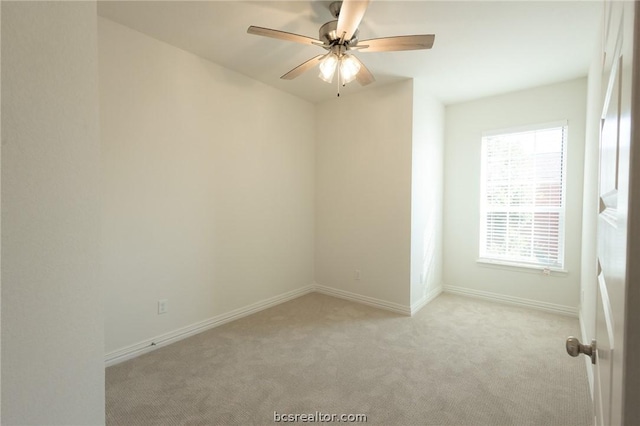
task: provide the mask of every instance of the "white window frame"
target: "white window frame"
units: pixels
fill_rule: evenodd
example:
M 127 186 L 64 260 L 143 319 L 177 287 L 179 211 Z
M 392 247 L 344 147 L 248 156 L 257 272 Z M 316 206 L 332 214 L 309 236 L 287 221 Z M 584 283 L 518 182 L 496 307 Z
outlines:
M 481 142 L 481 168 L 480 191 L 480 222 L 479 263 L 486 263 L 494 265 L 522 268 L 530 268 L 548 271 L 566 272 L 565 267 L 566 201 L 567 167 L 568 120 L 557 121 L 483 132 Z M 493 136 L 522 133 L 563 127 L 562 174 L 562 186 L 561 190 L 562 204 L 560 208 L 553 211 L 559 211 L 559 236 L 558 240 L 559 248 L 559 265 L 550 265 L 538 262 L 530 262 L 507 256 L 495 256 L 486 252 L 487 240 L 487 215 L 490 211 L 486 204 L 487 156 L 485 138 Z M 529 211 L 535 212 L 535 208 Z

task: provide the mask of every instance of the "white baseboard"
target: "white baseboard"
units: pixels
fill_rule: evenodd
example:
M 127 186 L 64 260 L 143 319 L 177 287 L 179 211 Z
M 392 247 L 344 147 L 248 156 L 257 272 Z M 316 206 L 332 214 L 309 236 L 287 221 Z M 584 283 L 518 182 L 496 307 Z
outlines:
M 266 309 L 299 297 L 314 291 L 314 286 L 310 285 L 305 287 L 284 293 L 252 304 L 211 318 L 143 341 L 111 352 L 105 355 L 105 363 L 107 367 L 133 358 L 143 354 L 202 332 Z
M 363 304 L 390 311 L 404 315 L 411 316 L 411 307 L 403 305 L 353 293 L 346 291 L 317 284 L 313 286 L 315 291 L 319 293 L 328 295 Z
M 411 305 L 411 316 L 415 315 L 419 311 L 430 302 L 433 300 L 443 292 L 443 288 L 441 285 L 433 289 L 432 289 L 418 301 Z
M 456 294 L 520 306 L 537 309 L 574 317 L 578 317 L 578 310 L 571 307 L 542 302 L 453 286 L 440 286 L 431 290 L 417 302 L 409 306 L 391 302 L 338 289 L 317 284 L 313 284 L 305 287 L 281 294 L 211 318 L 111 352 L 105 355 L 105 363 L 107 367 L 127 360 L 202 332 L 266 309 L 313 292 L 324 294 L 367 305 L 408 316 L 412 316 L 443 292 Z M 592 372 L 589 379 L 592 384 Z M 585 334 L 583 326 L 583 340 Z
M 594 371 L 592 362 L 590 357 L 586 356 L 582 358 L 584 358 L 586 365 L 591 400 L 594 401 Z M 586 329 L 583 318 L 582 312 L 580 309 L 579 314 L 579 320 L 581 332 L 581 339 L 584 344 L 590 344 L 591 340 L 587 334 Z
M 447 293 L 455 294 L 503 303 L 524 307 L 536 309 L 572 317 L 578 317 L 578 311 L 576 308 L 568 306 L 555 304 L 528 299 L 504 295 L 495 293 L 455 286 L 445 285 L 443 290 Z

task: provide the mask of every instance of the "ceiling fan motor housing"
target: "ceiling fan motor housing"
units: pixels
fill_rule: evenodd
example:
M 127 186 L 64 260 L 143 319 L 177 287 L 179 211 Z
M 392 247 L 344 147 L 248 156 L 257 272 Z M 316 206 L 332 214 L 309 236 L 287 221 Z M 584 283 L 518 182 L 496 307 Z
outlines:
M 334 20 L 326 23 L 320 27 L 319 34 L 319 39 L 328 47 L 339 43 L 342 35 L 338 34 L 337 30 L 338 20 Z M 348 48 L 348 46 L 353 46 L 357 45 L 358 41 L 358 30 L 356 30 L 350 40 L 346 40 L 342 43 Z

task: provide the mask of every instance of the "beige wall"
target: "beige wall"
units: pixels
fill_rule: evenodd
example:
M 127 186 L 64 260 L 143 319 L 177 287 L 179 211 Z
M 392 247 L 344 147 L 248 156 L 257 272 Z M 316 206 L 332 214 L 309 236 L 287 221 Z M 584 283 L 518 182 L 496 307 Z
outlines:
M 580 291 L 583 174 L 587 83 L 586 78 L 571 81 L 449 106 L 446 110 L 445 182 L 444 209 L 444 287 L 454 286 L 469 292 L 487 292 L 518 302 L 577 314 Z M 567 162 L 565 269 L 568 273 L 545 276 L 539 271 L 515 268 L 488 266 L 477 263 L 479 247 L 480 151 L 482 131 L 555 121 L 568 119 L 569 132 Z
M 410 302 L 409 288 L 411 237 L 411 165 L 412 143 L 412 81 L 374 88 L 358 94 L 317 104 L 316 197 L 316 253 L 315 276 L 317 284 L 407 307 Z M 355 270 L 360 270 L 361 278 L 356 280 Z
M 413 80 L 412 165 L 411 198 L 411 287 L 410 291 L 411 306 L 415 309 L 442 290 L 442 235 L 444 139 L 445 109 L 441 102 L 429 93 L 424 82 L 420 80 Z
M 104 340 L 101 286 L 99 280 L 100 148 L 99 144 L 96 6 L 94 2 L 2 2 L 2 369 L 2 424 L 90 425 L 104 423 Z
M 102 254 L 105 283 L 106 347 L 107 353 L 312 284 L 313 276 L 314 173 L 315 125 L 313 105 L 101 17 L 99 23 L 100 94 L 103 188 Z M 157 315 L 157 301 L 168 298 L 168 313 Z

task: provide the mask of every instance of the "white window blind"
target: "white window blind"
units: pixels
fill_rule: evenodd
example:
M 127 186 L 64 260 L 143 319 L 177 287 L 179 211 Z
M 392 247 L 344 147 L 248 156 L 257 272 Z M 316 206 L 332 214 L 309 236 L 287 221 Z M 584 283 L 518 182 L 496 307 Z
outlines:
M 486 260 L 562 269 L 564 265 L 565 184 L 567 126 L 565 122 L 508 131 L 487 133 L 482 138 L 481 212 L 480 259 Z

